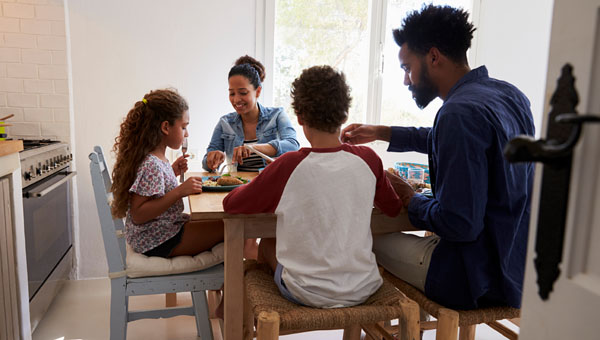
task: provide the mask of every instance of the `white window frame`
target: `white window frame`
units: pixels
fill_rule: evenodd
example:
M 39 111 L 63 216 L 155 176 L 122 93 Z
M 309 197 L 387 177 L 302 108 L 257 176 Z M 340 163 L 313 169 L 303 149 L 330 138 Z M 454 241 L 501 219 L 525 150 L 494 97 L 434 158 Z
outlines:
M 381 113 L 383 74 L 385 65 L 383 63 L 384 57 L 383 52 L 385 43 L 388 0 L 370 0 L 369 5 L 370 50 L 369 59 L 367 102 L 367 110 L 364 124 L 380 124 L 382 113 Z M 255 54 L 258 59 L 262 60 L 267 70 L 274 70 L 274 42 L 275 20 L 275 0 L 256 0 L 256 24 L 255 33 L 256 45 Z M 370 144 L 380 156 L 385 164 L 393 164 L 395 155 L 386 152 L 388 142 L 375 142 Z M 273 76 L 268 76 L 263 84 L 263 89 L 261 93 L 263 103 L 268 106 L 273 104 Z M 472 42 L 472 46 L 468 53 L 468 59 L 471 65 L 477 65 L 477 47 L 478 35 L 476 30 Z M 482 0 L 472 0 L 471 20 L 475 26 L 479 28 L 479 13 Z M 415 153 L 408 153 L 407 158 L 423 163 L 427 163 L 426 155 Z M 373 22 L 378 24 L 372 26 Z

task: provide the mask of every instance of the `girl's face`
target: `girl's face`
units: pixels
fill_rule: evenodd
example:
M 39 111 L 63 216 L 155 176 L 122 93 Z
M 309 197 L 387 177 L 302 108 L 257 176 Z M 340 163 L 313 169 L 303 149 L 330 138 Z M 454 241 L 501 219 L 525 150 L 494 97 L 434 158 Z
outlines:
M 248 114 L 257 108 L 257 100 L 260 95 L 262 87 L 254 88 L 254 87 L 247 78 L 241 75 L 235 75 L 229 78 L 229 98 L 232 105 L 236 112 L 241 115 Z
M 189 114 L 187 110 L 183 113 L 182 118 L 176 120 L 173 125 L 169 125 L 167 121 L 167 131 L 162 131 L 164 132 L 165 140 L 167 146 L 172 149 L 179 149 L 183 142 L 184 138 L 188 137 L 187 127 L 189 123 Z

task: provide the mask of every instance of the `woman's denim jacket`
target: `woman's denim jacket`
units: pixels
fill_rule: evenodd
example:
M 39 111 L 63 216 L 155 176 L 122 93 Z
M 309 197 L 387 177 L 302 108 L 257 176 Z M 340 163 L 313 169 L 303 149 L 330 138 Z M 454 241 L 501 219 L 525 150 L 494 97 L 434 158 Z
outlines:
M 295 151 L 299 149 L 299 144 L 296 138 L 296 131 L 292 126 L 289 118 L 282 107 L 265 107 L 258 103 L 259 111 L 259 118 L 256 130 L 257 142 L 259 144 L 267 143 L 277 150 L 276 157 L 288 151 Z M 210 171 L 206 163 L 207 154 L 211 151 L 217 150 L 224 151 L 227 156 L 231 156 L 235 147 L 243 145 L 244 139 L 244 134 L 242 122 L 240 115 L 236 112 L 232 112 L 221 117 L 213 132 L 213 134 L 202 163 L 204 169 Z

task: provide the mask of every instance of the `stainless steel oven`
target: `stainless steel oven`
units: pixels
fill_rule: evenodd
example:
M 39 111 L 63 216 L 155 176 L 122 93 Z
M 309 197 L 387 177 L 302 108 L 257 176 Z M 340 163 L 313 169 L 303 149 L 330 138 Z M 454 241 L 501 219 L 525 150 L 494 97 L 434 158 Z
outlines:
M 40 321 L 64 281 L 68 278 L 73 266 L 72 233 L 72 221 L 71 178 L 75 176 L 75 172 L 70 171 L 72 157 L 68 144 L 47 140 L 28 141 L 24 140 L 24 151 L 20 153 L 21 162 L 23 189 L 23 208 L 25 227 L 25 235 L 31 321 L 33 329 Z

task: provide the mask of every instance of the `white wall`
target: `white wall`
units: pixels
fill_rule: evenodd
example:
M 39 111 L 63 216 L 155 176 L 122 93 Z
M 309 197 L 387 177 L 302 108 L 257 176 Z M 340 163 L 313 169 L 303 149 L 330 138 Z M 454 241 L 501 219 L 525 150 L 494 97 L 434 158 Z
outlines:
M 255 1 L 220 0 L 214 1 L 181 0 L 177 1 L 111 0 L 96 1 L 78 0 L 66 0 L 68 11 L 74 127 L 74 152 L 78 174 L 77 180 L 78 210 L 76 237 L 79 278 L 106 277 L 107 269 L 98 219 L 90 180 L 88 155 L 94 145 L 101 145 L 107 153 L 111 149 L 121 121 L 135 102 L 151 89 L 174 87 L 189 101 L 191 118 L 190 143 L 202 156 L 218 117 L 232 110 L 228 100 L 227 87 L 227 74 L 235 59 L 244 54 L 254 55 L 255 41 Z M 115 164 L 111 154 L 109 164 Z
M 13 126 L 5 128 L 9 138 L 23 138 L 32 139 L 49 138 L 68 142 L 70 136 L 68 103 L 69 97 L 67 82 L 67 65 L 65 27 L 63 0 L 8 1 L 0 0 L 0 117 L 12 114 L 16 115 L 8 121 Z
M 485 64 L 491 77 L 507 81 L 518 87 L 529 98 L 536 128 L 536 136 L 540 136 L 541 127 L 544 104 L 549 98 L 545 98 L 545 88 L 553 2 L 549 0 L 531 0 L 527 1 L 515 0 L 475 0 L 475 17 L 477 29 L 475 39 L 476 47 L 475 56 L 472 68 Z

